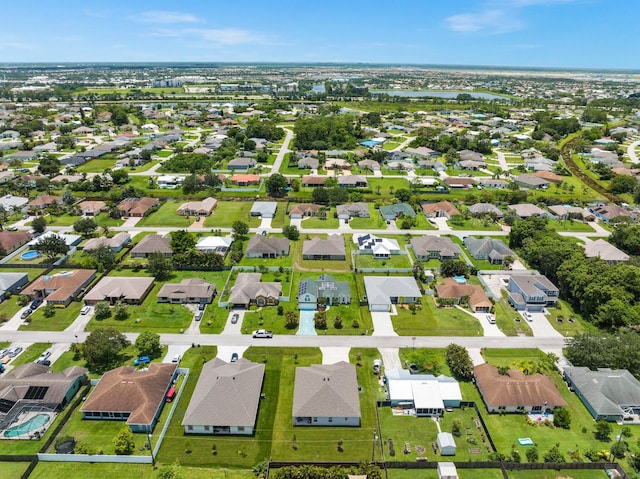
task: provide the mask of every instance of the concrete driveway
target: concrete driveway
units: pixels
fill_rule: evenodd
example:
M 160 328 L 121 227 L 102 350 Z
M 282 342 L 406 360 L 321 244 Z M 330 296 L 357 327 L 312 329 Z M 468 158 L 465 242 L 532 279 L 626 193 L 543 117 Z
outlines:
M 439 217 L 435 218 L 431 218 L 432 221 L 429 221 L 437 227 L 439 231 L 451 231 L 451 227 L 448 225 L 446 217 Z
M 173 358 L 177 355 L 181 355 L 179 356 L 183 358 L 184 354 L 193 346 L 189 345 L 172 345 L 168 346 L 167 353 L 163 359 L 162 363 L 171 363 Z
M 386 369 L 402 368 L 402 364 L 399 355 L 399 348 L 377 348 L 379 349 L 384 366 L 385 370 Z
M 534 337 L 562 337 L 562 335 L 554 329 L 547 318 L 544 313 L 530 313 L 532 318 L 531 322 L 526 320 L 528 319 L 524 317 L 523 312 L 519 313 L 523 316 L 523 320 L 527 321 L 527 323 L 530 327 L 533 333 Z
M 261 222 L 259 229 L 270 229 L 271 227 L 272 218 L 263 218 L 262 217 Z
M 246 310 L 234 309 L 228 313 L 227 321 L 224 329 L 221 334 L 241 334 L 242 325 L 244 317 Z M 235 313 L 238 315 L 238 320 L 234 325 L 231 321 L 231 319 Z
M 488 320 L 486 315 L 490 313 L 470 313 L 462 308 L 458 308 L 461 310 L 474 317 L 478 320 L 481 327 L 483 328 L 484 332 L 483 336 L 488 337 L 503 337 L 506 335 L 498 328 L 497 324 L 491 324 Z
M 129 217 L 131 218 L 127 218 L 121 227 L 124 228 L 135 227 L 137 224 L 142 218 L 136 217 Z
M 397 336 L 397 334 L 394 330 L 392 325 L 390 313 L 386 312 L 371 312 L 374 330 L 372 336 Z
M 340 347 L 321 347 L 322 359 L 322 364 L 333 364 L 342 361 L 349 362 L 349 354 L 350 348 Z
M 232 354 L 234 353 L 238 354 L 238 357 L 242 357 L 248 346 L 218 346 L 217 357 L 227 362 L 230 362 Z
M 22 313 L 28 309 L 29 309 L 29 304 L 19 310 L 11 319 L 3 324 L 0 329 L 4 330 L 13 331 L 18 331 L 18 328 L 24 323 L 24 319 L 21 318 Z

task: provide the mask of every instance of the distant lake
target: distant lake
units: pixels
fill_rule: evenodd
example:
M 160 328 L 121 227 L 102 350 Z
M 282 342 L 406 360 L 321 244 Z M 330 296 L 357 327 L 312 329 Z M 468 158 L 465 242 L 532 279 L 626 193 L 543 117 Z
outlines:
M 469 91 L 443 91 L 421 90 L 370 90 L 371 95 L 375 95 L 386 94 L 390 96 L 405 97 L 433 97 L 451 99 L 456 99 L 459 94 L 469 94 L 472 98 L 481 99 L 492 100 L 496 99 L 507 100 L 510 98 L 490 93 Z

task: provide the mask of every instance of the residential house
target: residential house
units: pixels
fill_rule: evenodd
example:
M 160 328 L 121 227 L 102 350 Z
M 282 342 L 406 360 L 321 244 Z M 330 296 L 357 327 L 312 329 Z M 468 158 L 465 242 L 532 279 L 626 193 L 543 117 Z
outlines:
M 330 305 L 351 304 L 351 290 L 349 281 L 336 281 L 332 275 L 324 274 L 319 276 L 317 280 L 309 279 L 301 280 L 298 286 L 297 301 L 299 310 L 316 310 L 319 305 Z
M 39 277 L 23 290 L 22 294 L 29 296 L 32 299 L 44 299 L 50 304 L 68 306 L 72 300 L 76 299 L 83 293 L 85 288 L 96 278 L 96 270 L 71 270 L 51 275 L 44 275 Z
M 120 212 L 121 216 L 126 217 L 144 217 L 150 210 L 158 205 L 159 201 L 157 198 L 145 197 L 140 198 L 128 198 L 121 201 L 117 206 L 117 208 Z
M 85 304 L 93 305 L 99 302 L 106 301 L 112 305 L 121 302 L 137 305 L 141 304 L 152 289 L 154 285 L 154 277 L 130 277 L 104 276 L 84 297 Z
M 366 177 L 358 175 L 342 175 L 337 178 L 338 183 L 338 187 L 343 188 L 366 188 L 368 185 L 368 181 Z
M 207 282 L 202 279 L 196 278 L 187 278 L 178 283 L 165 283 L 161 288 L 157 295 L 158 303 L 187 304 L 210 304 L 216 294 L 216 285 Z
M 55 232 L 50 229 L 39 236 L 33 239 L 27 243 L 30 249 L 36 249 L 39 244 L 46 239 L 53 236 L 57 237 L 65 241 L 65 244 L 70 248 L 77 245 L 81 242 L 82 238 L 80 235 L 76 235 L 63 233 L 59 232 Z
M 99 215 L 99 214 L 107 209 L 106 203 L 102 201 L 83 201 L 77 205 L 77 207 L 82 215 L 88 217 L 94 217 Z
M 377 161 L 370 159 L 366 159 L 358 162 L 358 166 L 363 170 L 369 170 L 372 172 L 380 171 L 380 165 Z
M 346 260 L 346 251 L 344 241 L 341 235 L 333 234 L 334 235 L 329 235 L 327 239 L 313 238 L 309 240 L 305 240 L 303 244 L 303 260 Z
M 582 220 L 591 214 L 586 210 L 582 208 L 578 207 L 563 205 L 553 205 L 548 207 L 548 209 L 561 220 L 574 219 Z
M 552 183 L 559 184 L 563 182 L 564 178 L 561 176 L 551 172 L 552 171 L 538 171 L 533 174 L 533 175 L 548 181 Z
M 485 177 L 479 179 L 479 186 L 486 188 L 505 189 L 509 185 L 508 181 L 501 179 L 497 179 Z
M 53 411 L 60 412 L 70 403 L 82 385 L 87 383 L 87 371 L 84 367 L 74 366 L 68 367 L 64 371 L 55 373 L 47 366 L 33 362 L 29 362 L 15 367 L 0 378 L 0 427 L 5 430 L 19 420 L 18 415 L 27 411 Z M 34 435 L 36 429 L 24 433 L 35 439 L 41 437 Z
M 396 220 L 400 215 L 411 218 L 415 218 L 416 214 L 410 204 L 404 203 L 397 203 L 395 204 L 382 206 L 379 208 L 379 212 L 385 221 L 389 221 Z
M 472 216 L 476 217 L 487 216 L 495 216 L 495 218 L 500 219 L 505 215 L 499 208 L 494 205 L 490 203 L 476 203 L 476 204 L 469 206 L 468 209 Z
M 469 170 L 478 170 L 486 167 L 486 163 L 484 159 L 482 154 L 471 150 L 462 150 L 458 152 L 459 159 L 456 165 L 457 168 Z
M 333 426 L 337 427 L 354 426 L 360 426 L 361 415 L 358 383 L 355 366 L 343 361 L 333 364 L 313 365 L 306 367 L 296 367 L 292 413 L 294 426 Z
M 9 211 L 21 210 L 29 202 L 28 198 L 21 197 L 9 194 L 0 197 L 0 205 L 5 211 Z
M 449 201 L 440 201 L 442 202 L 430 203 L 423 203 L 421 207 L 425 215 L 429 218 L 439 217 L 450 218 L 455 215 L 461 215 L 460 211 Z
M 298 164 L 297 165 L 298 169 L 312 169 L 317 170 L 319 167 L 319 162 L 318 158 L 311 156 L 307 156 L 298 160 Z
M 367 300 L 370 311 L 389 312 L 394 304 L 415 304 L 421 302 L 422 293 L 415 280 L 412 276 L 364 276 L 364 282 Z
M 508 208 L 516 213 L 517 216 L 521 219 L 525 219 L 535 215 L 542 217 L 549 217 L 550 215 L 548 212 L 537 206 L 533 204 L 524 203 L 522 204 L 517 204 L 509 205 Z
M 243 307 L 247 310 L 251 304 L 255 304 L 260 307 L 277 305 L 282 292 L 282 286 L 280 282 L 261 282 L 261 273 L 245 273 L 243 272 L 238 274 L 230 295 L 228 302 L 233 307 Z
M 550 181 L 546 179 L 540 177 L 536 175 L 528 174 L 521 174 L 513 178 L 514 182 L 519 186 L 532 189 L 545 189 L 549 187 Z
M 163 189 L 175 189 L 181 186 L 184 182 L 186 177 L 183 175 L 161 175 L 156 178 L 156 183 L 158 188 Z
M 352 203 L 340 205 L 337 205 L 336 212 L 338 219 L 343 220 L 347 220 L 353 217 L 366 218 L 370 218 L 370 212 L 369 207 L 366 203 L 360 202 Z
M 328 177 L 322 176 L 304 175 L 302 178 L 301 185 L 304 187 L 323 187 L 325 182 Z
M 249 239 L 245 253 L 246 258 L 275 258 L 283 256 L 288 256 L 290 248 L 290 240 L 286 238 L 281 238 L 273 236 L 269 237 L 263 235 L 257 234 Z
M 182 422 L 185 434 L 232 435 L 253 435 L 260 401 L 265 368 L 264 364 L 254 363 L 244 358 L 228 363 L 219 358 L 215 358 L 204 364 Z
M 584 247 L 586 257 L 590 258 L 597 257 L 609 264 L 614 264 L 628 261 L 631 257 L 602 238 L 594 241 L 587 242 Z
M 27 273 L 20 273 L 0 272 L 0 301 L 4 301 L 6 295 L 16 293 L 26 285 L 29 281 Z
M 225 237 L 219 236 L 206 236 L 198 239 L 198 240 L 195 246 L 195 249 L 201 252 L 211 253 L 215 253 L 219 254 L 224 257 L 228 252 L 230 247 L 233 240 L 230 236 Z
M 412 248 L 417 259 L 424 262 L 434 259 L 438 259 L 442 261 L 450 259 L 457 259 L 461 252 L 460 247 L 454 243 L 449 237 L 429 235 L 418 237 L 413 237 L 410 242 Z
M 130 255 L 133 258 L 147 258 L 152 255 L 158 253 L 162 254 L 163 256 L 170 257 L 173 255 L 173 251 L 170 245 L 170 238 L 155 234 L 144 236 L 131 250 Z
M 365 234 L 353 234 L 353 242 L 357 245 L 359 254 L 369 254 L 378 259 L 388 259 L 392 254 L 396 255 L 401 253 L 400 247 L 396 239 L 378 237 L 369 233 Z
M 542 312 L 546 306 L 551 306 L 556 304 L 558 300 L 559 290 L 546 276 L 538 274 L 523 274 L 510 276 L 508 284 L 509 302 L 515 309 L 519 311 L 526 310 L 536 312 Z
M 302 204 L 296 204 L 290 207 L 289 211 L 289 215 L 291 219 L 301 219 L 305 217 L 320 216 L 326 216 L 325 207 L 317 204 L 312 204 L 304 203 Z
M 640 411 L 640 382 L 627 370 L 614 370 L 606 368 L 597 369 L 593 371 L 586 367 L 565 367 L 563 374 L 570 389 L 576 393 L 594 419 L 620 423 L 631 423 L 636 424 L 640 421 L 639 417 Z
M 131 238 L 129 234 L 124 232 L 120 232 L 112 237 L 101 236 L 96 238 L 91 238 L 84 244 L 83 249 L 85 251 L 89 251 L 97 248 L 103 245 L 105 245 L 115 252 L 121 251 L 125 246 L 131 242 Z
M 473 372 L 476 384 L 489 413 L 518 413 L 522 412 L 531 413 L 541 413 L 553 410 L 558 407 L 564 407 L 568 405 L 548 376 L 538 373 L 531 375 L 526 375 L 518 370 L 509 370 L 506 375 L 501 375 L 495 366 L 485 363 L 474 367 Z
M 217 201 L 214 197 L 208 197 L 200 201 L 195 201 L 184 203 L 177 209 L 177 214 L 181 216 L 189 216 L 206 217 L 211 215 L 216 206 Z
M 503 264 L 505 257 L 510 256 L 515 259 L 515 254 L 504 242 L 497 239 L 487 237 L 479 238 L 469 236 L 464 239 L 464 243 L 473 258 L 477 260 L 484 260 L 488 261 L 492 264 Z
M 234 174 L 229 178 L 229 182 L 234 185 L 240 187 L 245 187 L 260 184 L 261 179 L 259 175 L 253 174 Z
M 324 168 L 327 170 L 331 170 L 335 169 L 342 170 L 348 170 L 352 167 L 349 161 L 341 158 L 326 158 L 324 164 Z
M 475 313 L 489 313 L 493 304 L 487 296 L 482 287 L 478 285 L 472 285 L 464 283 L 458 283 L 454 278 L 445 278 L 443 284 L 435 285 L 436 292 L 439 298 L 449 300 L 453 300 L 455 304 L 459 304 L 465 297 L 471 310 Z
M 450 188 L 459 188 L 468 189 L 472 188 L 476 184 L 476 180 L 471 177 L 455 177 L 449 176 L 442 181 Z
M 32 235 L 30 232 L 24 231 L 9 232 L 9 231 L 4 230 L 0 232 L 0 248 L 7 254 L 11 253 L 26 244 L 32 239 Z
M 50 195 L 44 194 L 46 195 L 41 195 L 32 200 L 28 204 L 28 206 L 31 211 L 37 212 L 42 211 L 51 206 L 55 203 L 62 205 L 62 196 L 56 196 Z
M 254 168 L 257 163 L 255 158 L 236 158 L 228 161 L 228 168 L 234 170 L 246 170 L 250 168 Z
M 446 167 L 441 161 L 433 160 L 418 160 L 417 166 L 422 169 L 429 169 L 433 170 L 438 173 L 446 171 Z
M 459 407 L 462 400 L 461 390 L 458 381 L 453 378 L 442 375 L 436 376 L 429 374 L 412 374 L 409 370 L 400 368 L 385 369 L 385 376 L 388 393 L 387 397 L 393 407 L 400 407 L 413 410 L 416 417 L 442 417 L 446 408 Z
M 439 155 L 439 153 L 427 147 L 419 147 L 415 148 L 406 148 L 403 152 L 412 157 L 420 159 L 423 158 L 431 158 Z
M 137 370 L 131 366 L 123 366 L 106 372 L 82 405 L 80 410 L 84 419 L 125 421 L 133 432 L 150 433 L 157 423 L 166 400 L 166 396 L 177 375 L 177 363 L 151 363 L 148 368 Z
M 250 212 L 250 216 L 259 216 L 264 219 L 265 218 L 274 218 L 277 210 L 278 202 L 258 201 L 254 202 Z
M 638 219 L 638 214 L 615 204 L 610 204 L 612 205 L 598 206 L 589 209 L 590 212 L 600 220 L 608 223 L 615 220 L 624 219 L 635 221 Z

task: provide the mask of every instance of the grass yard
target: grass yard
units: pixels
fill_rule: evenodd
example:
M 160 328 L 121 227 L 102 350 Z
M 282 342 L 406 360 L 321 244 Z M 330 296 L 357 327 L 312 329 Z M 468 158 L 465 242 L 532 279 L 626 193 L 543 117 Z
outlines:
M 378 210 L 374 208 L 373 204 L 369 204 L 370 214 L 370 218 L 364 218 L 354 217 L 349 220 L 349 224 L 352 229 L 362 229 L 366 230 L 373 229 L 386 229 L 386 222 L 381 216 Z
M 258 227 L 260 224 L 260 217 L 250 217 L 250 212 L 253 205 L 252 201 L 240 201 L 236 202 L 230 201 L 218 201 L 216 208 L 213 214 L 205 219 L 204 223 L 204 227 L 208 228 L 231 227 L 235 221 L 242 221 L 248 224 L 252 227 Z
M 158 208 L 158 210 L 143 218 L 137 223 L 137 226 L 152 226 L 175 227 L 182 227 L 187 228 L 195 221 L 194 217 L 181 216 L 177 214 L 177 209 L 184 203 L 183 201 L 167 200 Z
M 49 479 L 53 477 L 63 477 L 67 479 L 84 479 L 88 477 L 103 477 L 112 476 L 121 479 L 154 479 L 158 477 L 158 471 L 154 470 L 151 465 L 136 464 L 66 463 L 48 463 L 39 463 L 30 476 L 31 479 Z M 213 477 L 221 479 L 245 479 L 256 478 L 251 470 L 239 469 L 214 469 L 210 468 L 179 466 L 180 476 L 192 479 L 208 479 Z M 157 467 L 163 468 L 160 462 Z M 3 463 L 3 474 L 4 472 L 4 465 L 9 463 Z M 14 479 L 10 475 L 8 479 Z
M 294 269 L 297 271 L 311 271 L 324 272 L 322 271 L 333 272 L 350 271 L 350 262 L 349 257 L 352 243 L 350 236 L 343 236 L 343 240 L 345 241 L 345 251 L 347 260 L 304 260 L 302 254 L 304 241 L 309 240 L 316 237 L 320 237 L 326 239 L 328 235 L 313 235 L 305 234 L 301 236 L 296 249 L 293 262 Z
M 316 216 L 303 218 L 301 222 L 301 229 L 309 228 L 310 229 L 314 228 L 335 229 L 339 228 L 339 222 L 340 220 L 336 217 L 334 217 L 335 208 L 332 207 L 329 211 L 327 211 L 326 217 L 320 217 Z
M 286 267 L 291 267 L 293 263 L 297 250 L 302 250 L 302 239 L 297 241 L 291 241 L 290 246 L 289 255 L 275 258 L 249 258 L 244 255 L 239 263 L 242 266 L 266 266 L 277 267 L 281 266 Z M 245 251 L 246 249 L 246 241 L 245 243 Z
M 86 173 L 103 173 L 105 169 L 111 169 L 115 168 L 116 163 L 117 159 L 93 159 L 81 165 L 76 168 L 76 172 L 79 174 Z
M 394 329 L 398 335 L 405 336 L 482 336 L 482 328 L 476 318 L 456 308 L 438 308 L 432 297 L 427 296 L 422 298 L 422 307 L 413 314 L 408 308 L 397 307 L 398 315 L 390 315 Z
M 93 317 L 90 321 L 85 330 L 90 332 L 100 328 L 111 327 L 121 332 L 135 332 L 150 331 L 158 333 L 172 333 L 181 332 L 188 327 L 193 318 L 193 313 L 182 305 L 157 302 L 157 294 L 163 283 L 156 283 L 142 304 L 135 306 L 129 306 L 129 318 L 122 320 L 117 320 L 113 316 L 100 320 Z
M 550 219 L 548 222 L 548 228 L 560 232 L 594 232 L 595 230 L 588 224 L 580 221 L 570 220 L 565 220 Z
M 452 230 L 457 230 L 496 231 L 500 231 L 501 227 L 499 223 L 494 222 L 487 218 L 471 218 L 459 222 L 457 221 L 448 221 L 448 225 L 450 226 Z
M 412 265 L 409 259 L 408 255 L 402 254 L 392 255 L 388 258 L 374 258 L 374 256 L 370 254 L 354 254 L 353 256 L 356 268 L 411 268 Z
M 549 312 L 548 321 L 557 331 L 565 336 L 572 336 L 589 331 L 597 331 L 597 328 L 592 324 L 585 321 L 580 314 L 575 312 L 571 306 L 565 300 L 558 300 L 558 307 L 550 307 L 546 309 Z
M 503 298 L 494 304 L 494 316 L 496 319 L 496 324 L 501 331 L 507 336 L 519 336 L 523 335 L 528 336 L 532 336 L 533 334 L 529 325 L 508 303 L 506 299 L 508 297 L 507 293 L 503 290 Z
M 549 470 L 533 470 L 529 471 L 519 470 L 508 470 L 509 479 L 600 479 L 598 478 L 604 479 L 609 477 L 604 470 L 555 470 L 551 469 Z M 460 479 L 465 479 L 462 475 Z
M 29 322 L 18 327 L 20 331 L 62 331 L 72 324 L 78 316 L 84 303 L 77 301 L 73 301 L 66 307 L 56 307 L 54 316 L 48 318 L 44 316 L 44 307 L 39 308 L 28 318 Z
M 387 471 L 388 479 L 415 479 L 418 477 L 421 479 L 438 479 L 437 469 L 420 469 L 388 468 Z M 458 469 L 457 471 L 460 479 L 503 479 L 504 477 L 499 469 Z
M 23 462 L 0 462 L 0 468 L 2 471 L 2 475 L 4 479 L 21 479 L 23 473 L 25 472 L 29 465 L 29 463 Z M 33 477 L 33 475 L 30 476 Z
M 34 343 L 28 347 L 20 354 L 9 363 L 14 367 L 16 366 L 33 362 L 38 359 L 41 353 L 50 348 L 53 345 L 50 343 Z

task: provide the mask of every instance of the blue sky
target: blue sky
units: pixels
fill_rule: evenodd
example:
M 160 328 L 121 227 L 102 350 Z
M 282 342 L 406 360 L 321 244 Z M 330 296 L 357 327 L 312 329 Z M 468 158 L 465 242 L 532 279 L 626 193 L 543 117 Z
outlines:
M 236 1 L 204 0 L 180 1 L 114 0 L 103 1 L 83 0 L 14 0 L 3 2 L 3 27 L 0 31 L 0 62 L 156 62 L 160 61 L 245 62 L 356 62 L 614 68 L 640 69 L 640 58 L 637 53 L 640 42 L 640 2 L 636 0 L 398 0 L 394 1 L 328 0 L 244 0 Z

